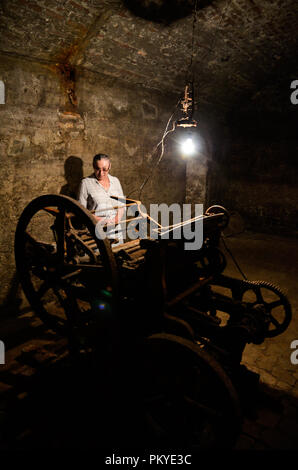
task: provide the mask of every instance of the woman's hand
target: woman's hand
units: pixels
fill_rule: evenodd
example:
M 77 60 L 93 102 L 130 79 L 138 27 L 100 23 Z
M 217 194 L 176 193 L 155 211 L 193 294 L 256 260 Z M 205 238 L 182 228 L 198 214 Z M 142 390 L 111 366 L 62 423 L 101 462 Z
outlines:
M 97 222 L 104 222 L 106 226 L 107 225 L 117 225 L 120 221 L 122 217 L 124 212 L 124 208 L 120 208 L 117 213 L 115 217 L 107 219 L 106 217 L 100 217 L 93 214 L 93 216 Z
M 113 218 L 113 223 L 118 224 L 121 220 L 123 216 L 125 208 L 124 210 L 123 206 L 122 208 L 118 209 L 118 211 L 114 219 Z

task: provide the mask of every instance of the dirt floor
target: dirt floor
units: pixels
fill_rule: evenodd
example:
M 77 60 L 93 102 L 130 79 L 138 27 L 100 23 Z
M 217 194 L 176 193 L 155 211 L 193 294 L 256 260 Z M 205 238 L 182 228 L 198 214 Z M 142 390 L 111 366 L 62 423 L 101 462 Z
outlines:
M 2 449 L 30 449 L 32 445 L 30 438 L 33 429 L 39 430 L 44 417 L 44 410 L 47 409 L 47 432 L 40 435 L 38 443 L 33 444 L 42 447 L 65 447 L 61 438 L 64 425 L 66 434 L 78 419 L 86 426 L 85 440 L 98 445 L 98 433 L 93 433 L 102 426 L 100 417 L 92 406 L 92 397 L 96 388 L 90 377 L 83 380 L 84 372 L 68 374 L 71 364 L 65 339 L 57 336 L 53 331 L 47 330 L 33 313 L 23 297 L 18 297 L 16 285 L 12 289 L 10 300 L 12 308 L 9 315 L 4 315 L 1 324 L 1 339 L 6 345 L 6 364 L 0 366 L 0 436 Z M 297 315 L 298 303 L 297 289 L 298 267 L 298 245 L 295 239 L 276 236 L 244 232 L 239 235 L 226 238 L 225 242 L 249 280 L 264 280 L 277 285 L 287 294 L 293 310 L 293 318 L 287 330 L 280 335 L 272 338 L 268 338 L 260 345 L 248 344 L 244 352 L 243 362 L 250 370 L 260 375 L 260 385 L 258 393 L 250 397 L 250 402 L 245 416 L 242 432 L 235 445 L 235 449 L 259 449 L 268 450 L 291 449 L 298 450 L 298 365 L 291 364 L 291 343 L 298 338 L 298 319 Z M 113 417 L 117 412 L 117 394 L 121 394 L 124 384 L 113 378 L 112 396 L 107 397 L 104 391 L 96 397 L 97 402 L 106 403 L 113 401 L 110 429 L 105 426 L 104 433 L 108 438 L 114 434 Z M 225 247 L 221 247 L 227 256 L 228 263 L 225 274 L 242 279 Z M 66 402 L 68 422 L 58 422 L 50 416 L 65 412 Z M 118 429 L 119 437 L 125 433 L 125 427 Z M 111 411 L 107 403 L 106 417 Z M 73 435 L 73 444 L 79 438 Z M 34 402 L 35 416 L 31 413 Z M 65 448 L 69 445 L 69 439 L 66 439 Z M 28 390 L 32 390 L 32 383 L 34 392 L 28 394 Z M 38 410 L 41 416 L 37 420 Z M 129 416 L 129 408 L 125 411 Z

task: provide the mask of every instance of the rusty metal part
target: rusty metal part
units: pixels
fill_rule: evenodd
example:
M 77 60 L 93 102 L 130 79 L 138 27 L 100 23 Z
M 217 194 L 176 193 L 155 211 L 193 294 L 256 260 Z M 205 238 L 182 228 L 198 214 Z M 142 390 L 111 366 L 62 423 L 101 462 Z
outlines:
M 227 227 L 228 223 L 229 223 L 230 215 L 226 208 L 222 207 L 224 206 L 217 205 L 213 205 L 208 208 L 205 213 L 206 215 L 217 214 L 223 214 L 223 218 L 219 225 L 220 229 L 223 230 Z
M 242 288 L 240 296 L 243 300 L 243 296 L 250 290 L 254 293 L 256 297 L 253 301 L 248 303 L 255 307 L 259 305 L 263 306 L 264 310 L 263 316 L 266 316 L 267 328 L 266 327 L 265 337 L 274 337 L 284 332 L 290 324 L 292 317 L 292 312 L 290 303 L 287 297 L 277 285 L 264 281 L 242 281 Z M 267 295 L 273 294 L 276 298 L 268 302 L 264 297 L 264 290 Z M 281 307 L 279 312 L 276 310 Z
M 277 285 L 264 281 L 255 281 L 239 280 L 222 274 L 211 281 L 211 285 L 224 287 L 230 289 L 231 293 L 231 297 L 216 294 L 215 301 L 218 304 L 213 307 L 219 309 L 231 312 L 235 316 L 239 315 L 239 311 L 248 310 L 258 305 L 263 306 L 264 310 L 263 319 L 267 326 L 266 328 L 265 337 L 274 337 L 284 332 L 287 328 L 291 321 L 292 315 L 291 305 L 287 297 Z M 275 298 L 269 301 L 264 298 L 270 296 L 275 296 Z M 243 299 L 251 293 L 251 298 Z
M 228 224 L 230 215 L 224 207 L 216 205 L 209 207 L 204 215 L 165 228 L 141 211 L 141 201 L 125 199 L 126 206 L 135 205 L 140 210 L 135 219 L 154 224 L 156 238 L 136 239 L 114 246 L 103 236 L 99 239 L 95 234 L 96 219 L 74 199 L 64 196 L 46 195 L 33 200 L 25 209 L 18 223 L 15 238 L 15 251 L 16 265 L 23 289 L 36 314 L 50 327 L 68 335 L 72 350 L 98 350 L 102 342 L 120 356 L 130 348 L 135 352 L 127 366 L 133 368 L 134 359 L 138 364 L 136 374 L 142 373 L 140 395 L 144 398 L 146 411 L 154 428 L 162 437 L 163 443 L 172 444 L 177 440 L 192 448 L 204 449 L 214 446 L 231 446 L 239 428 L 239 402 L 237 394 L 250 387 L 250 377 L 246 385 L 241 364 L 243 351 L 248 343 L 260 344 L 268 337 L 273 337 L 285 331 L 291 320 L 291 307 L 289 301 L 279 288 L 268 282 L 240 280 L 224 275 L 226 260 L 219 248 L 221 234 Z M 185 240 L 175 239 L 175 230 L 186 224 L 192 225 L 203 222 L 203 243 L 200 249 L 192 251 L 183 249 Z M 174 235 L 168 239 L 163 238 L 164 234 Z
M 148 423 L 153 433 L 159 433 L 159 440 L 165 445 L 179 444 L 179 446 L 201 450 L 206 449 L 230 447 L 234 442 L 239 432 L 241 423 L 241 409 L 237 393 L 230 379 L 224 370 L 214 358 L 198 345 L 191 341 L 171 334 L 161 333 L 150 336 L 145 342 L 142 352 L 144 356 L 144 372 L 140 374 L 142 393 L 144 401 Z
M 117 303 L 118 287 L 118 277 L 115 260 L 108 239 L 98 239 L 95 234 L 95 220 L 81 205 L 71 198 L 59 195 L 45 195 L 35 199 L 26 207 L 21 216 L 18 223 L 15 236 L 15 255 L 16 265 L 23 289 L 30 303 L 37 314 L 47 325 L 56 330 L 67 332 L 75 325 L 84 320 L 84 312 L 92 310 L 92 303 L 96 297 L 101 297 L 101 291 L 105 290 L 111 294 L 110 302 L 114 309 Z M 39 235 L 48 242 L 44 242 L 34 235 L 34 230 L 39 222 L 43 222 Z M 50 219 L 47 224 L 41 218 L 43 213 L 49 214 Z M 72 221 L 75 219 L 83 229 L 75 229 Z M 92 280 L 91 274 L 96 280 L 91 283 L 92 289 L 87 281 Z M 81 240 L 79 234 L 85 234 Z

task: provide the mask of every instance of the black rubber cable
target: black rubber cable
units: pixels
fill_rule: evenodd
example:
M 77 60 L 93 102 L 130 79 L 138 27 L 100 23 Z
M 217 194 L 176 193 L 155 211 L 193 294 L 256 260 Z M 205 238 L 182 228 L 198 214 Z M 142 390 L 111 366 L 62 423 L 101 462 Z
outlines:
M 238 270 L 245 280 L 249 280 L 248 279 L 241 269 L 236 259 L 229 248 L 228 248 L 224 239 L 225 238 L 223 234 L 222 233 L 221 237 L 223 244 L 227 252 L 228 252 L 232 259 L 234 263 Z

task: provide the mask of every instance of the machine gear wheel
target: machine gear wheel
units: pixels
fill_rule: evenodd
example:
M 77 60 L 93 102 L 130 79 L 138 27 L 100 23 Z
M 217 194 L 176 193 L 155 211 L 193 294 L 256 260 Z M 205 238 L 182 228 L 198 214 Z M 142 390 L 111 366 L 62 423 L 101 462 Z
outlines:
M 290 323 L 292 316 L 291 306 L 286 295 L 282 292 L 280 288 L 273 284 L 265 281 L 242 281 L 242 288 L 237 291 L 237 300 L 246 301 L 243 297 L 250 289 L 255 296 L 255 299 L 251 302 L 249 301 L 253 307 L 258 304 L 263 305 L 269 318 L 269 325 L 265 335 L 265 337 L 274 337 L 284 332 Z M 266 298 L 264 298 L 265 292 L 266 294 Z

